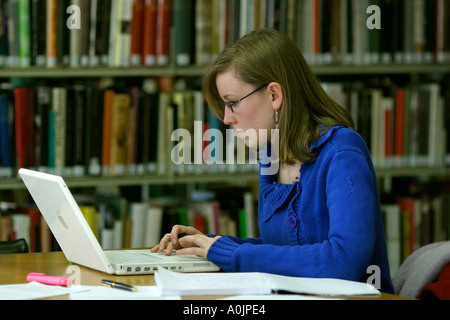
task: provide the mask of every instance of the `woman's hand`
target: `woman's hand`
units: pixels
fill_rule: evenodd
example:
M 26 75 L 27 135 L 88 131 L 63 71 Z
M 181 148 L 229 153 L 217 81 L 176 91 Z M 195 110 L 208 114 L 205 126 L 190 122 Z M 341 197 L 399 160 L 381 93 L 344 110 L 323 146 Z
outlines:
M 178 225 L 174 225 L 170 234 L 164 235 L 159 244 L 152 248 L 150 252 L 162 252 L 166 249 L 166 256 L 170 255 L 175 248 L 177 254 L 193 254 L 207 258 L 206 257 L 209 248 L 218 237 L 212 238 L 205 235 L 203 233 L 192 227 Z M 179 238 L 180 235 L 184 235 L 183 237 Z
M 176 251 L 177 254 L 192 254 L 206 258 L 210 246 L 221 236 L 217 236 L 213 238 L 202 234 L 193 235 L 185 236 L 179 239 L 179 243 L 183 248 Z

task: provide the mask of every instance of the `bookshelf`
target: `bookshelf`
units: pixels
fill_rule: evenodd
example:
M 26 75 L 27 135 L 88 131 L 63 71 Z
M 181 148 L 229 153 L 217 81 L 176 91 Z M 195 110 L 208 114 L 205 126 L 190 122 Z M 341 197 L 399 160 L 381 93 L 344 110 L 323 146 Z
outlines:
M 231 184 L 239 184 L 258 181 L 258 175 L 254 173 L 248 173 L 230 174 L 218 173 L 213 175 L 209 174 L 201 175 L 197 174 L 179 175 L 137 175 L 117 176 L 101 177 L 103 178 L 86 176 L 84 177 L 69 177 L 65 178 L 66 184 L 71 188 L 120 186 L 131 186 L 164 185 L 173 185 L 197 183 L 198 184 L 220 183 Z M 16 190 L 25 188 L 23 182 L 15 178 L 8 179 L 3 179 L 0 184 L 0 190 Z
M 143 1 L 118 0 L 113 1 L 91 0 L 91 11 L 84 7 L 87 1 L 79 0 L 83 18 L 89 17 L 98 24 L 89 23 L 90 36 L 73 33 L 81 49 L 90 48 L 89 53 L 79 51 L 68 43 L 60 41 L 59 48 L 65 48 L 58 57 L 58 64 L 50 66 L 38 60 L 36 54 L 49 58 L 41 42 L 32 41 L 30 64 L 20 64 L 17 59 L 8 60 L 8 54 L 2 50 L 9 46 L 11 55 L 18 55 L 17 44 L 5 38 L 5 34 L 0 34 L 0 80 L 18 79 L 51 84 L 91 83 L 104 78 L 119 79 L 126 83 L 141 82 L 149 78 L 169 77 L 175 79 L 189 79 L 190 89 L 198 90 L 198 82 L 212 58 L 228 43 L 254 29 L 262 27 L 276 28 L 290 36 L 303 52 L 313 71 L 325 84 L 331 83 L 350 84 L 361 82 L 364 88 L 376 89 L 382 87 L 383 79 L 391 79 L 394 86 L 408 88 L 423 83 L 439 84 L 444 104 L 445 120 L 438 128 L 447 131 L 446 142 L 450 141 L 448 110 L 450 103 L 449 87 L 450 63 L 450 46 L 448 22 L 448 0 L 228 0 L 158 0 L 144 1 L 153 8 L 148 14 L 156 14 L 158 4 L 165 13 L 159 19 L 171 18 L 171 24 L 162 21 L 158 32 L 155 18 L 150 26 L 125 28 L 123 33 L 116 30 L 118 20 L 124 23 L 145 23 L 133 17 L 143 14 L 142 8 L 130 15 L 130 10 L 113 10 L 108 5 L 119 3 L 131 9 L 133 3 L 143 5 Z M 448 194 L 445 183 L 450 177 L 450 161 L 444 160 L 440 163 L 428 165 L 375 166 L 384 202 L 395 205 L 389 208 L 391 219 L 388 238 L 394 270 L 405 256 L 419 243 L 418 236 L 436 241 L 450 238 Z M 65 180 L 70 188 L 91 188 L 164 186 L 170 188 L 225 184 L 233 187 L 258 183 L 257 172 L 179 173 L 172 172 L 115 175 L 67 176 Z M 396 204 L 397 198 L 408 196 L 415 199 L 415 208 L 423 207 L 425 195 L 432 198 L 433 210 L 439 213 L 426 237 L 418 232 L 414 235 L 403 230 L 422 223 L 421 212 L 407 213 Z M 47 40 L 48 35 L 42 20 L 44 14 L 36 16 L 36 10 L 29 13 L 31 24 L 30 33 L 20 37 Z M 365 9 L 370 5 L 380 6 L 382 15 L 382 30 L 368 30 L 365 23 L 368 16 Z M 135 49 L 142 34 L 133 33 L 133 29 L 151 31 L 153 46 L 147 40 L 145 50 L 153 50 L 154 59 L 144 60 L 144 47 Z M 0 192 L 23 191 L 25 185 L 16 177 L 0 178 Z M 170 59 L 157 61 L 156 38 L 168 40 L 160 49 Z M 31 9 L 37 9 L 36 5 L 60 3 L 71 4 L 70 0 L 32 0 Z M 0 8 L 0 17 L 13 16 L 5 4 L 17 4 L 24 0 L 1 1 L 5 6 Z M 422 185 L 419 192 L 410 192 L 408 182 L 400 188 L 396 185 L 403 180 Z M 79 62 L 71 63 L 62 56 L 67 54 L 73 49 L 72 55 L 80 56 Z M 120 62 L 122 57 L 132 53 L 142 55 L 137 63 L 131 59 Z M 101 2 L 109 7 L 97 11 L 96 19 L 92 14 Z M 67 29 L 60 28 L 58 32 L 68 38 L 72 36 Z M 417 217 L 413 224 L 405 222 L 405 215 Z M 114 16 L 116 21 L 109 20 L 114 12 L 128 13 L 128 15 Z M 68 16 L 59 11 L 59 21 L 65 22 Z M 442 143 L 447 158 L 450 144 Z M 431 191 L 434 183 L 443 187 L 437 191 Z M 129 43 L 131 52 L 119 51 Z M 172 3 L 172 16 L 164 7 Z M 81 60 L 83 54 L 89 57 L 87 64 Z M 111 39 L 123 45 L 109 45 Z M 107 35 L 97 32 L 108 29 Z M 114 28 L 115 34 L 109 32 L 108 28 Z
M 65 67 L 50 68 L 42 67 L 16 68 L 0 68 L 0 78 L 78 78 L 121 77 L 125 78 L 136 77 L 157 77 L 161 76 L 180 77 L 198 77 L 202 75 L 206 67 L 187 67 L 166 66 L 162 67 L 89 67 L 85 68 Z
M 102 77 L 121 77 L 125 78 L 136 77 L 157 77 L 161 76 L 182 77 L 201 77 L 206 69 L 204 66 L 198 66 L 178 67 L 172 64 L 171 66 L 159 67 L 100 67 L 78 68 L 65 67 L 57 68 L 36 67 L 22 68 L 0 68 L 0 78 L 98 78 L 100 74 Z M 443 74 L 450 73 L 450 63 L 448 64 L 416 64 L 412 65 L 402 64 L 391 64 L 372 66 L 334 65 L 326 66 L 311 66 L 312 71 L 319 76 L 347 76 L 370 75 L 407 75 L 420 74 L 424 75 Z
M 205 70 L 205 66 L 196 66 L 178 67 L 174 65 L 160 67 L 96 67 L 86 68 L 62 67 L 50 68 L 42 67 L 14 68 L 0 68 L 0 78 L 49 79 L 58 79 L 62 78 L 70 81 L 71 78 L 86 79 L 97 79 L 100 74 L 102 78 L 140 78 L 164 76 L 181 78 L 186 77 L 200 78 Z M 93 176 L 79 177 L 67 177 L 69 184 L 77 187 L 113 185 L 117 186 L 171 184 L 181 184 L 190 182 L 199 183 L 234 182 L 255 181 L 258 177 L 253 173 L 240 173 L 228 175 L 224 174 L 204 175 L 149 175 L 145 174 L 115 177 L 97 177 Z M 345 76 L 356 79 L 366 76 L 380 76 L 384 77 L 395 76 L 436 76 L 441 77 L 450 72 L 450 64 L 416 64 L 410 65 L 394 64 L 396 65 L 362 66 L 335 65 L 325 66 L 312 66 L 313 71 L 320 77 L 326 77 L 330 79 Z M 444 165 L 435 166 L 417 167 L 376 168 L 377 176 L 385 181 L 397 177 L 406 177 L 417 176 L 431 178 L 436 176 L 445 177 L 450 176 L 449 168 Z M 25 188 L 23 184 L 15 178 L 1 179 L 0 190 L 17 189 Z M 390 185 L 390 181 L 384 182 L 384 186 Z M 384 188 L 390 190 L 388 186 Z

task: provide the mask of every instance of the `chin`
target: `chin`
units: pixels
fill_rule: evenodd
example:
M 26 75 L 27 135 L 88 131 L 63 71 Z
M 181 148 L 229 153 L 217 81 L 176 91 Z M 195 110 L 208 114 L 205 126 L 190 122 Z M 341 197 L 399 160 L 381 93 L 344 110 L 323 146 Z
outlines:
M 269 140 L 265 139 L 259 139 L 259 138 L 255 141 L 247 137 L 244 141 L 245 144 L 248 148 L 258 150 L 262 150 L 266 145 Z
M 266 145 L 269 140 L 271 140 L 271 136 L 272 132 L 264 129 L 257 130 L 253 129 L 249 129 L 245 130 L 241 129 L 236 129 L 235 133 L 239 140 L 241 140 L 248 148 L 258 150 L 262 150 Z

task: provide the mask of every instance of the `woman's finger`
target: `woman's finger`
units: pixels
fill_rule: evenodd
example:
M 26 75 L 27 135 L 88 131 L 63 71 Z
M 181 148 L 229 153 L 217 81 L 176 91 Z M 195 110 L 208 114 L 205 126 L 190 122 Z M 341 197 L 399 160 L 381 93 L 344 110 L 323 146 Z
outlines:
M 178 240 L 183 249 L 177 250 L 176 253 L 179 254 L 193 254 L 204 257 L 206 258 L 208 251 L 210 247 L 220 236 L 213 238 L 207 236 L 202 234 L 197 234 L 190 236 L 186 236 Z
M 160 241 L 160 243 L 155 246 L 150 251 L 154 253 L 159 251 L 160 252 L 164 251 L 166 249 L 167 245 L 170 241 L 171 237 L 170 238 L 170 234 L 165 234 Z
M 182 255 L 186 254 L 190 254 L 206 258 L 207 252 L 207 250 L 203 248 L 199 247 L 188 247 L 190 248 L 185 248 L 177 250 L 176 253 Z

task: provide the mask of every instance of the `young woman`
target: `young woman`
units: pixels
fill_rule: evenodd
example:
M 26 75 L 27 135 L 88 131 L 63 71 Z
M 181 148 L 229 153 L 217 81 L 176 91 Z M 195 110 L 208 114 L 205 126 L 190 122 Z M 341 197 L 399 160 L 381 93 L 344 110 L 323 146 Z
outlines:
M 152 252 L 177 249 L 177 254 L 194 254 L 205 257 L 226 271 L 241 272 L 264 272 L 291 276 L 337 278 L 366 282 L 369 277 L 384 292 L 393 292 L 389 271 L 376 176 L 368 150 L 363 140 L 353 129 L 353 122 L 347 111 L 330 98 L 324 91 L 295 44 L 286 35 L 271 29 L 264 29 L 250 33 L 226 48 L 209 68 L 203 80 L 203 91 L 209 106 L 224 123 L 233 126 L 238 137 L 248 130 L 279 130 L 279 141 L 270 141 L 271 135 L 265 140 L 260 139 L 255 143 L 266 148 L 266 155 L 271 154 L 271 146 L 279 142 L 279 170 L 273 174 L 262 174 L 264 167 L 271 166 L 270 162 L 261 160 L 260 167 L 258 216 L 261 239 L 240 239 L 228 236 L 206 235 L 191 227 L 177 225 L 153 248 Z M 180 233 L 188 235 L 178 239 Z

